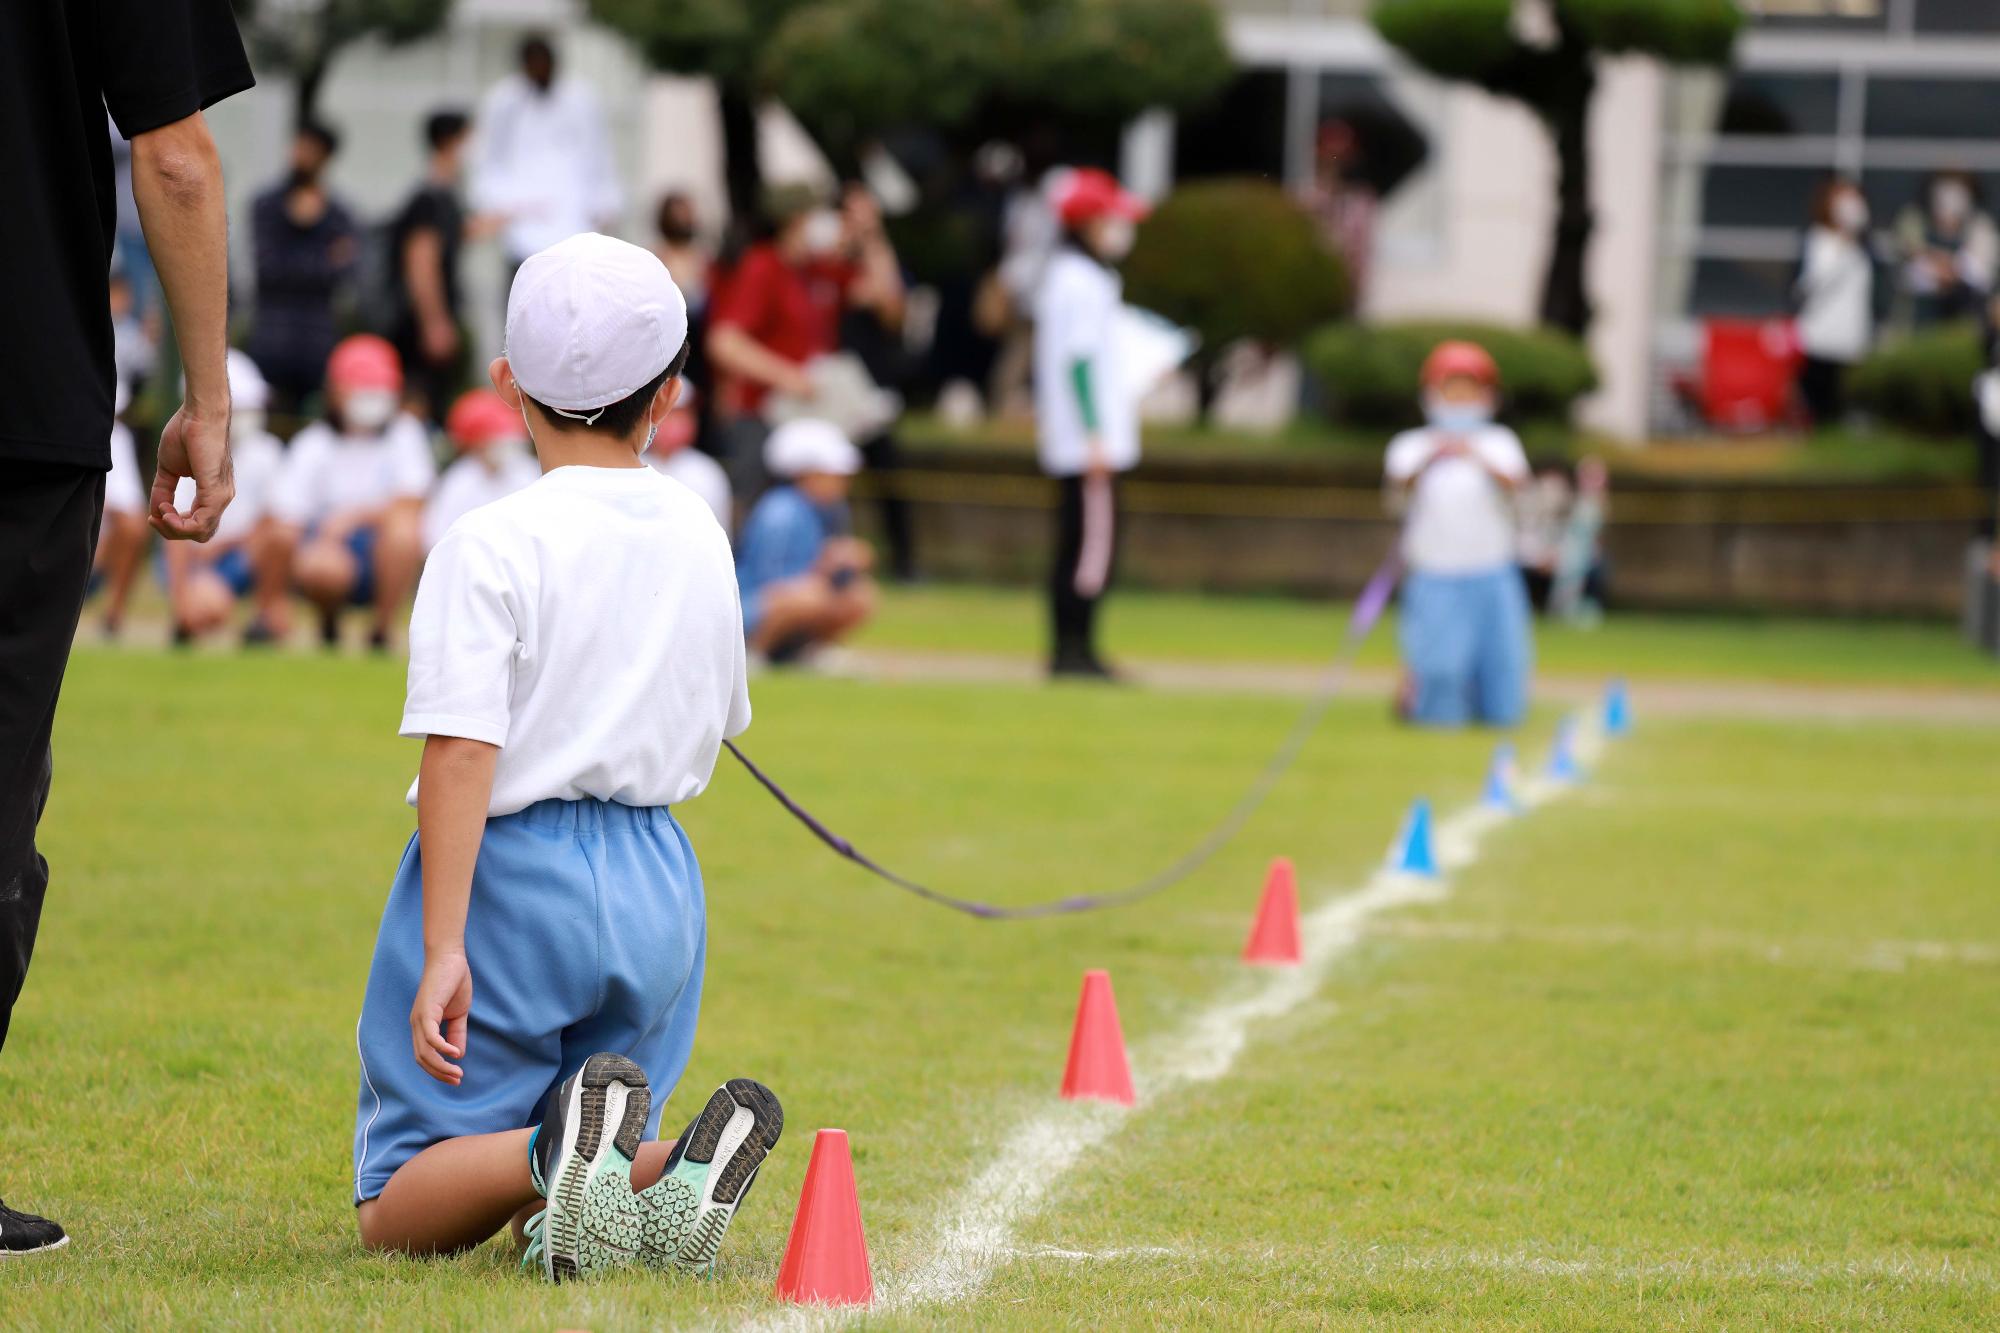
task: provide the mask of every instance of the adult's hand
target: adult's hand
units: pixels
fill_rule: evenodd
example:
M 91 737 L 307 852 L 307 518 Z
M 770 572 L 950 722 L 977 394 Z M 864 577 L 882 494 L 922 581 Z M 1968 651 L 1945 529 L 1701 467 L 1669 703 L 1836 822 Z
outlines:
M 228 446 L 228 420 L 196 417 L 185 404 L 172 417 L 160 437 L 156 473 L 152 488 L 148 519 L 153 530 L 166 539 L 206 542 L 215 534 L 221 515 L 235 495 L 232 464 Z M 191 512 L 182 515 L 175 507 L 175 495 L 181 479 L 192 477 L 196 486 Z

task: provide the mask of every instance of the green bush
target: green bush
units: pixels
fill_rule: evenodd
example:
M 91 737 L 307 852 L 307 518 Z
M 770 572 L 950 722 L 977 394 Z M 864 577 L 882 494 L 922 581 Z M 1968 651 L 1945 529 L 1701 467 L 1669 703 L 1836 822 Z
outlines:
M 1971 383 L 1985 367 L 1981 335 L 1974 324 L 1941 327 L 1888 340 L 1851 372 L 1848 385 L 1853 404 L 1889 423 L 1927 436 L 1963 436 L 1976 426 Z
M 1349 288 L 1344 262 L 1324 245 L 1315 224 L 1280 187 L 1256 180 L 1219 180 L 1191 184 L 1176 191 L 1140 226 L 1134 250 L 1124 265 L 1126 299 L 1200 333 L 1204 357 L 1213 357 L 1231 342 L 1246 338 L 1288 347 L 1314 327 L 1340 316 L 1348 308 Z
M 1506 415 L 1515 420 L 1567 423 L 1575 401 L 1597 387 L 1597 374 L 1581 341 L 1555 329 L 1524 330 L 1469 323 L 1426 322 L 1367 325 L 1334 324 L 1311 335 L 1301 350 L 1305 366 L 1325 390 L 1330 418 L 1344 424 L 1386 428 L 1411 426 L 1421 422 L 1421 367 L 1435 345 L 1450 338 L 1477 342 L 1493 355 L 1502 375 Z

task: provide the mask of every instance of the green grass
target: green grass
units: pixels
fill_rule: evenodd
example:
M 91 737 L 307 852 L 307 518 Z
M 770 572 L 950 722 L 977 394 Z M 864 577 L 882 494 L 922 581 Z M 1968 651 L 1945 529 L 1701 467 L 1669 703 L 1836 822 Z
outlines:
M 1554 674 L 1665 680 L 1756 681 L 1792 684 L 2000 688 L 2000 663 L 1965 646 L 1954 626 L 1920 622 L 1620 614 L 1593 631 L 1539 623 L 1536 644 L 1538 668 Z M 1312 664 L 1330 657 L 1345 627 L 1346 606 L 1281 598 L 1229 598 L 1130 590 L 1106 603 L 1106 640 L 1112 657 L 1198 662 L 1251 661 Z M 1043 650 L 1046 611 L 1033 590 L 945 585 L 893 589 L 859 643 L 884 650 L 1033 656 Z M 1362 652 L 1361 662 L 1385 669 L 1394 662 L 1393 619 L 1373 634 Z
M 1497 834 L 1448 899 L 1385 918 L 1310 1002 L 1254 1032 L 1232 1075 L 1148 1105 L 1063 1181 L 1018 1241 L 1110 1257 L 1017 1259 L 968 1305 L 902 1312 L 891 1326 L 1991 1327 L 1999 1316 L 2000 1148 L 1990 1131 L 2000 905 L 1987 888 L 2000 851 L 1991 732 L 1645 720 L 1580 794 Z M 1363 881 L 1411 794 L 1469 799 L 1490 737 L 1399 732 L 1371 704 L 1344 706 L 1237 843 L 1190 884 L 1139 909 L 1038 924 L 986 925 L 926 908 L 824 856 L 734 770 L 683 814 L 707 873 L 712 937 L 702 1034 L 665 1121 L 677 1126 L 723 1076 L 755 1073 L 785 1097 L 789 1130 L 708 1282 L 640 1277 L 551 1290 L 517 1276 L 500 1244 L 442 1262 L 369 1257 L 356 1246 L 347 1191 L 357 1076 L 352 1033 L 379 907 L 412 816 L 400 803 L 417 747 L 394 737 L 401 666 L 363 659 L 183 657 L 82 651 L 73 666 L 58 731 L 58 784 L 42 839 L 56 873 L 35 970 L 0 1068 L 0 1189 L 73 1227 L 70 1251 L 0 1267 L 6 1327 L 642 1328 L 732 1321 L 771 1310 L 768 1296 L 814 1127 L 850 1130 L 878 1277 L 887 1283 L 929 1254 L 945 1206 L 1019 1118 L 1053 1105 L 1080 971 L 1108 965 L 1136 1048 L 1244 984 L 1236 954 L 1268 855 L 1296 857 L 1309 904 Z M 751 752 L 869 850 L 979 895 L 1014 900 L 1094 887 L 1150 870 L 1207 824 L 1262 760 L 1296 705 L 1252 697 L 773 679 L 758 682 Z M 1883 940 L 1979 945 L 1985 952 L 1901 961 Z M 1263 606 L 1265 646 L 1307 637 Z M 1135 646 L 1146 599 L 1126 598 L 1118 633 Z

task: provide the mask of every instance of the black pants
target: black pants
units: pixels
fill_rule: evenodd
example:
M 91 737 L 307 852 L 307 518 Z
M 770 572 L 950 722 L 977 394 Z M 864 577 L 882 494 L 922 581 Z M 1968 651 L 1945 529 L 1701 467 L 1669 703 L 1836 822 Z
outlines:
M 62 678 L 81 611 L 101 520 L 106 474 L 100 470 L 71 466 L 32 465 L 0 461 L 0 1047 L 4 1045 L 13 1006 L 25 980 L 48 881 L 48 865 L 35 847 L 35 834 L 52 779 L 51 732 Z
M 1799 378 L 1799 388 L 1812 424 L 1816 426 L 1831 426 L 1839 424 L 1845 413 L 1845 380 L 1849 367 L 1844 363 L 1808 356 L 1804 359 Z
M 914 540 L 909 503 L 896 490 L 900 451 L 893 433 L 885 432 L 860 445 L 866 468 L 875 475 L 880 488 L 879 510 L 891 576 L 899 582 L 910 582 L 916 575 Z
M 1115 572 L 1117 551 L 1123 527 L 1119 506 L 1119 482 L 1115 473 L 1105 480 L 1109 500 L 1094 513 L 1087 501 L 1086 481 L 1081 477 L 1060 477 L 1056 556 L 1050 583 L 1053 632 L 1053 662 L 1058 665 L 1096 663 L 1096 612 Z M 1097 561 L 1103 578 L 1094 591 L 1079 588 L 1079 575 L 1097 572 L 1088 566 Z

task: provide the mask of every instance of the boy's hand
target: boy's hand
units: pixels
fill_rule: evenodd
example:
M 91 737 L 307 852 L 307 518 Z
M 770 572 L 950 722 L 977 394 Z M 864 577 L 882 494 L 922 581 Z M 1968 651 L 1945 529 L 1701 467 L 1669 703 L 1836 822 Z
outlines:
M 466 1046 L 466 1028 L 472 997 L 472 980 L 468 961 L 461 951 L 428 953 L 410 1018 L 416 1062 L 435 1079 L 457 1087 L 463 1078 L 462 1068 L 450 1061 L 463 1058 Z

